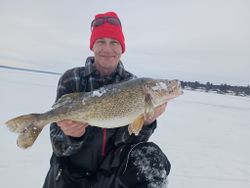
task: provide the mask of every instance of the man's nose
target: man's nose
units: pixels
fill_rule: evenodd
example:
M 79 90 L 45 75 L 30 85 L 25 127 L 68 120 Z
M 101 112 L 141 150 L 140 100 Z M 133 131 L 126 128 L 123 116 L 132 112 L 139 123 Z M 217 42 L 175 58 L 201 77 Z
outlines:
M 107 43 L 103 46 L 105 47 L 102 49 L 106 52 L 112 52 L 112 48 L 111 44 Z

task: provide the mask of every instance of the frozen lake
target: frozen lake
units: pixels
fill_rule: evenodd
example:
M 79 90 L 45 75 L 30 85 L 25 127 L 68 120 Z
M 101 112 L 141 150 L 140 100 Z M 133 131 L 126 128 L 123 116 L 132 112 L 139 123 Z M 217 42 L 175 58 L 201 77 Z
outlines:
M 250 98 L 189 91 L 185 91 L 183 95 L 168 103 L 166 113 L 158 119 L 158 127 L 150 140 L 156 143 L 162 148 L 172 163 L 172 169 L 169 178 L 169 184 L 168 188 L 220 188 L 224 187 L 229 188 L 250 188 Z M 0 165 L 0 177 L 1 175 L 0 187 L 18 188 L 23 187 L 42 187 L 43 182 L 49 167 L 49 161 L 52 150 L 51 149 L 49 134 L 49 127 L 43 130 L 32 148 L 25 150 L 19 149 L 16 145 L 16 139 L 17 135 L 9 132 L 3 123 L 11 118 L 22 114 L 34 112 L 42 112 L 48 110 L 54 102 L 55 98 L 57 81 L 59 77 L 51 75 L 3 70 L 0 69 L 0 83 L 1 87 L 0 98 L 0 146 L 1 150 Z

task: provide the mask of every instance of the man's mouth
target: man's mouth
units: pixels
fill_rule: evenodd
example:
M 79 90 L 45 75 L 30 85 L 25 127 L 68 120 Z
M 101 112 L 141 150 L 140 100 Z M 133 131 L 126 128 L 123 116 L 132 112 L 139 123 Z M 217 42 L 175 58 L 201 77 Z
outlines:
M 114 56 L 101 55 L 101 57 L 106 58 L 113 58 Z

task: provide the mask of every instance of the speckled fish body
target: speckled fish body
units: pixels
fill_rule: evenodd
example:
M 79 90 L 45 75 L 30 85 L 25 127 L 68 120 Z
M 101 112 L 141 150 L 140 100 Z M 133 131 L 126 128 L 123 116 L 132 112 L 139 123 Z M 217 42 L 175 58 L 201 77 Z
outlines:
M 182 94 L 182 89 L 178 80 L 153 79 L 149 78 L 138 78 L 116 84 L 108 85 L 88 93 L 82 93 L 84 92 L 67 94 L 63 96 L 53 105 L 52 109 L 45 113 L 24 115 L 10 120 L 6 123 L 10 131 L 20 133 L 17 142 L 18 146 L 25 148 L 31 146 L 45 125 L 65 119 L 69 119 L 75 121 L 86 122 L 91 125 L 103 128 L 113 128 L 125 126 L 130 124 L 129 130 L 131 134 L 133 133 L 138 135 L 142 127 L 143 119 L 150 117 L 154 115 L 154 108 Z

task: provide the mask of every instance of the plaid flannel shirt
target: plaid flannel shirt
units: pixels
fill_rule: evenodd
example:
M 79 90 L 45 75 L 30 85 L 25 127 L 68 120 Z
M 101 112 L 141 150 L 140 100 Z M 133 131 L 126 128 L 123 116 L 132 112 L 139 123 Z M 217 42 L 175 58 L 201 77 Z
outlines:
M 88 92 L 99 88 L 105 85 L 115 83 L 135 78 L 136 76 L 126 71 L 123 66 L 122 62 L 119 63 L 115 72 L 109 76 L 101 77 L 99 72 L 93 67 L 94 57 L 88 57 L 85 64 L 85 67 L 80 67 L 71 69 L 65 72 L 61 77 L 58 84 L 56 101 L 63 95 L 74 92 Z M 65 135 L 62 131 L 56 124 L 57 123 L 52 123 L 50 127 L 50 133 L 53 150 L 56 156 L 69 156 L 74 154 L 78 152 L 84 144 L 87 139 L 88 130 L 81 138 L 75 138 Z M 151 135 L 156 127 L 156 121 L 151 125 L 144 127 L 138 136 L 129 135 L 127 128 L 127 126 L 119 128 L 116 128 L 116 131 L 112 133 L 114 138 L 114 145 L 117 146 L 121 144 L 132 143 L 136 143 L 148 140 Z M 100 127 L 96 129 L 101 129 Z

